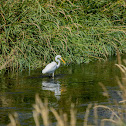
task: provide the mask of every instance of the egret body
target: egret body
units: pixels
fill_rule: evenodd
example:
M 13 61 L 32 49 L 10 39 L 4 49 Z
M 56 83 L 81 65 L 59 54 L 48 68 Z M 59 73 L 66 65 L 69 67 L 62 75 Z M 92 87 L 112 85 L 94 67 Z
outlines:
M 48 64 L 42 71 L 42 72 L 44 75 L 46 73 L 52 74 L 52 77 L 54 77 L 54 72 L 57 68 L 59 68 L 60 65 L 60 60 L 62 60 L 65 63 L 65 62 L 60 55 L 58 55 L 55 57 L 55 61 L 57 61 L 55 62 L 54 61 Z M 59 60 L 59 59 L 61 59 Z M 58 62 L 56 63 L 56 62 Z M 58 63 L 58 64 L 57 64 Z

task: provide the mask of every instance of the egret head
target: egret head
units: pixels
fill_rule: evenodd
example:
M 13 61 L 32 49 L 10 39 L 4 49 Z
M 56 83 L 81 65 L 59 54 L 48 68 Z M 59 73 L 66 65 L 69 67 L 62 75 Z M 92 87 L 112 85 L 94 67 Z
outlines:
M 59 59 L 57 58 L 61 59 L 61 55 L 58 55 L 54 58 L 57 59 Z
M 62 59 L 61 55 L 57 55 L 55 58 L 56 62 L 58 58 L 61 59 L 64 63 L 66 62 Z

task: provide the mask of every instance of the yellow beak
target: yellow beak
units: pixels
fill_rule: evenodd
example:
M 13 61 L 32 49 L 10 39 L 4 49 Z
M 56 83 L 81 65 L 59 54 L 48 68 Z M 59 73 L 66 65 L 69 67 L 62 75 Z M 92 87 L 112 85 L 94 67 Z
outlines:
M 61 56 L 61 60 L 66 64 L 65 62 L 62 58 Z

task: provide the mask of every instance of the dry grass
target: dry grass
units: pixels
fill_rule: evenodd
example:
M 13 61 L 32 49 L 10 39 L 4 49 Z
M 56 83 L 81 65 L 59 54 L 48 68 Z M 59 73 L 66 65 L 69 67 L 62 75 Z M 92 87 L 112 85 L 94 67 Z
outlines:
M 12 121 L 6 126 L 20 126 L 20 124 L 18 118 L 18 114 L 16 112 L 12 115 L 13 114 L 9 114 L 10 121 Z
M 71 104 L 71 111 L 70 109 L 71 119 L 69 124 L 68 121 L 67 115 L 66 113 L 62 113 L 62 111 L 60 115 L 55 109 L 51 107 L 50 109 L 48 106 L 48 101 L 46 98 L 44 102 L 43 103 L 39 96 L 40 95 L 36 94 L 35 99 L 35 104 L 33 106 L 34 110 L 33 111 L 33 116 L 35 123 L 36 126 L 40 126 L 40 119 L 44 120 L 43 121 L 43 125 L 46 126 L 51 126 L 51 122 L 49 118 L 49 111 L 52 112 L 55 117 L 57 121 L 57 124 L 55 125 L 60 126 L 76 126 L 76 112 L 74 108 L 74 106 L 75 105 Z M 10 126 L 19 126 L 20 124 L 18 120 L 18 116 L 17 113 L 12 114 L 14 115 L 9 115 L 10 120 L 11 122 L 7 125 Z

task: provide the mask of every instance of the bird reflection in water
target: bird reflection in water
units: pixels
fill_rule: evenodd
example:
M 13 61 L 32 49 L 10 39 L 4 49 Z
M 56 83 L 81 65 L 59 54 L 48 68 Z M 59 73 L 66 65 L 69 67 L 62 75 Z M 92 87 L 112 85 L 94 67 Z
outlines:
M 61 93 L 61 88 L 59 82 L 54 82 L 53 80 L 51 81 L 47 82 L 49 81 L 42 81 L 42 90 L 48 90 L 54 92 L 55 97 L 58 99 L 60 99 Z

